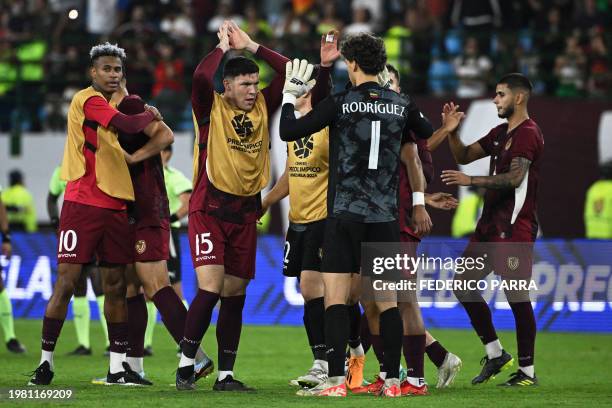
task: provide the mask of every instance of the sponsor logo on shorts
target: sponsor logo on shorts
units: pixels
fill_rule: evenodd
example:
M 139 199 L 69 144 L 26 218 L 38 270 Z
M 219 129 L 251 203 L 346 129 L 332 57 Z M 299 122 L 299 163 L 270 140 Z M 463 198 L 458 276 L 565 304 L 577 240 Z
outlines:
M 195 258 L 196 262 L 202 261 L 211 260 L 217 259 L 215 255 L 207 255 L 203 256 L 200 256 Z
M 517 257 L 511 256 L 513 257 L 508 257 L 507 262 L 508 267 L 512 270 L 514 271 L 518 269 L 519 265 L 519 258 Z
M 63 254 L 58 254 L 58 258 L 76 258 L 77 256 L 77 254 L 71 253 L 65 253 Z
M 146 242 L 145 240 L 138 240 L 135 245 L 135 249 L 138 254 L 143 254 L 146 250 L 147 247 Z

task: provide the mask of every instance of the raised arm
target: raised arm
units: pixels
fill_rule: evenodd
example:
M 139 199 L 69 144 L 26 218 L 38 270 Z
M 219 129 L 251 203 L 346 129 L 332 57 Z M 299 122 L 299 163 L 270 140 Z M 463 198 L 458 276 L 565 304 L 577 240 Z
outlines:
M 329 84 L 331 75 L 331 71 L 335 60 L 339 58 L 340 54 L 338 48 L 338 31 L 333 30 L 321 36 L 320 60 L 321 61 L 319 70 L 317 76 L 315 85 L 311 91 L 312 93 L 312 106 L 314 106 L 328 96 L 331 90 Z
M 290 60 L 281 54 L 278 53 L 262 45 L 254 43 L 257 47 L 254 53 L 257 57 L 263 60 L 279 75 L 284 77 L 285 63 Z
M 433 132 L 433 127 L 429 121 L 422 113 L 414 102 L 410 101 L 407 109 L 407 113 L 408 123 L 410 128 L 418 139 L 428 139 L 432 136 Z
M 442 126 L 434 132 L 432 136 L 427 141 L 427 146 L 429 150 L 433 152 L 450 134 L 456 132 L 461 121 L 465 116 L 463 112 L 458 111 L 459 105 L 449 104 L 445 104 L 441 115 L 442 117 Z
M 331 95 L 317 105 L 306 115 L 296 120 L 294 108 L 295 100 L 284 103 L 282 108 L 279 129 L 280 138 L 284 141 L 294 141 L 306 136 L 308 136 L 332 124 L 336 114 L 336 106 Z
M 255 55 L 262 59 L 275 70 L 276 74 L 270 84 L 261 91 L 265 99 L 268 112 L 273 113 L 280 106 L 282 99 L 282 91 L 285 78 L 285 66 L 289 59 L 284 56 L 273 51 L 261 45 L 257 45 L 257 49 Z
M 474 161 L 487 156 L 487 154 L 479 142 L 475 142 L 467 146 L 463 144 L 458 133 L 458 123 L 448 135 L 449 146 L 457 164 L 468 164 Z M 447 120 L 455 121 L 457 118 L 461 119 L 464 115 L 461 113 L 460 117 L 457 116 L 457 109 L 459 107 L 452 102 L 444 105 L 442 117 L 443 117 L 443 125 L 446 119 Z
M 276 75 L 268 86 L 261 91 L 265 99 L 268 112 L 271 114 L 279 107 L 282 99 L 281 95 L 284 81 L 285 64 L 290 60 L 282 55 L 267 48 L 252 40 L 247 33 L 240 29 L 236 23 L 232 21 L 227 21 L 230 45 L 232 49 L 241 50 L 246 50 L 252 53 L 257 57 L 265 61 L 276 73 Z
M 195 69 L 193 76 L 191 100 L 195 103 L 206 106 L 212 106 L 214 87 L 214 76 L 223 58 L 225 51 L 218 46 L 203 58 Z
M 286 63 L 289 59 L 280 54 L 273 51 L 252 40 L 247 33 L 242 30 L 235 22 L 230 20 L 231 21 L 227 21 L 229 40 L 231 48 L 238 50 L 247 50 L 263 60 L 278 74 L 284 76 Z
M 192 90 L 191 98 L 193 107 L 197 116 L 208 115 L 212 107 L 214 95 L 214 76 L 226 52 L 230 49 L 228 31 L 228 23 L 224 23 L 220 28 L 217 34 L 219 41 L 217 47 L 204 57 L 200 62 L 196 68 L 193 75 Z
M 311 89 L 311 102 L 312 106 L 315 106 L 328 96 L 329 96 L 331 90 L 329 84 L 331 76 L 331 67 L 325 67 L 321 65 L 317 74 L 315 86 Z

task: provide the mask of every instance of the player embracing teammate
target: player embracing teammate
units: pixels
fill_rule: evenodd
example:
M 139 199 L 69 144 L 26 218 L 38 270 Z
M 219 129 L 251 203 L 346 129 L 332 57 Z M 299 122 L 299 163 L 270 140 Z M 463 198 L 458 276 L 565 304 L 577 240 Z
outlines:
M 84 265 L 90 262 L 95 255 L 98 260 L 104 282 L 105 300 L 104 310 L 107 322 L 110 347 L 110 362 L 106 382 L 119 384 L 146 384 L 126 361 L 128 337 L 125 266 L 133 261 L 132 229 L 128 221 L 127 204 L 135 199 L 133 185 L 123 151 L 118 141 L 118 132 L 132 134 L 143 132 L 152 137 L 159 129 L 162 117 L 155 108 L 144 106 L 143 112 L 133 115 L 126 115 L 117 110 L 118 101 L 112 98 L 120 88 L 124 72 L 125 51 L 117 46 L 107 43 L 93 47 L 90 52 L 92 86 L 75 93 L 68 114 L 68 130 L 61 170 L 61 178 L 67 182 L 58 230 L 58 275 L 52 295 L 46 307 L 42 330 L 41 360 L 30 381 L 29 385 L 49 385 L 54 375 L 54 350 L 67 313 L 67 307 Z

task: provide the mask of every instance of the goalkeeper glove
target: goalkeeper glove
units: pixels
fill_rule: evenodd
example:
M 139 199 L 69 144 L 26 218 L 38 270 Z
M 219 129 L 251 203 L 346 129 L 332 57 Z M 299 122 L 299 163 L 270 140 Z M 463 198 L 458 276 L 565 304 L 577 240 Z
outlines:
M 286 62 L 286 78 L 283 90 L 283 103 L 290 103 L 295 104 L 295 100 L 308 92 L 314 85 L 316 81 L 315 79 L 310 79 L 314 68 L 312 64 L 309 64 L 307 60 L 303 59 L 302 60 L 295 59 L 295 60 Z
M 386 66 L 385 67 L 381 72 L 377 74 L 377 81 L 380 86 L 384 88 L 390 88 L 391 84 L 391 78 L 388 70 Z

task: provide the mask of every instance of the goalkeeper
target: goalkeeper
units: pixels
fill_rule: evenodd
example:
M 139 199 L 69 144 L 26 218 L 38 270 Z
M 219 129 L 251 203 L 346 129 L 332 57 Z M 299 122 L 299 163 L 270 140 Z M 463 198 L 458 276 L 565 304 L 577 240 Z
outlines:
M 325 336 L 328 352 L 329 379 L 310 390 L 301 391 L 299 395 L 334 396 L 346 396 L 344 369 L 344 357 L 349 335 L 349 316 L 347 305 L 351 284 L 351 274 L 360 269 L 361 242 L 399 242 L 397 197 L 398 191 L 401 143 L 412 137 L 409 132 L 411 124 L 406 101 L 396 93 L 379 86 L 376 75 L 385 68 L 386 55 L 383 40 L 366 33 L 360 33 L 345 40 L 341 47 L 341 53 L 347 65 L 352 88 L 326 98 L 304 117 L 296 119 L 294 111 L 297 97 L 305 93 L 312 68 L 302 63 L 288 65 L 284 91 L 280 125 L 280 138 L 285 141 L 298 140 L 329 126 L 329 168 L 326 223 L 325 227 L 321 270 L 324 284 L 325 304 Z M 385 351 L 385 366 L 389 367 L 381 395 L 388 397 L 401 397 L 399 376 L 402 336 L 402 322 L 396 300 L 386 299 L 376 303 L 380 312 L 380 329 Z M 414 210 L 421 214 L 415 228 L 421 233 L 428 233 L 432 223 L 424 208 L 424 201 L 414 205 L 423 207 Z

